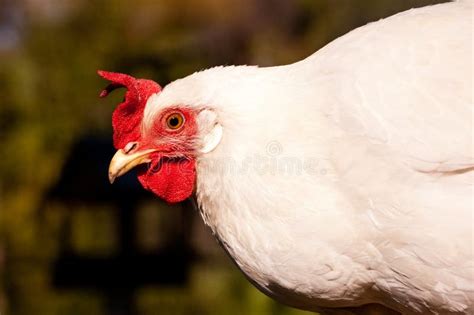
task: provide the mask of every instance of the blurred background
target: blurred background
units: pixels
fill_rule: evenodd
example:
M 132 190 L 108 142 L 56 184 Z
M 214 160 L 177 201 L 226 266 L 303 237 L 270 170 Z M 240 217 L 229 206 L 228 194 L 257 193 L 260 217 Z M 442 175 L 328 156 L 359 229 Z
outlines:
M 310 314 L 278 304 L 255 289 L 224 254 L 189 203 L 170 207 L 140 188 L 133 173 L 123 177 L 114 186 L 108 185 L 107 174 L 108 163 L 114 152 L 111 141 L 111 114 L 124 92 L 115 92 L 105 100 L 98 100 L 98 93 L 107 84 L 96 75 L 96 69 L 124 72 L 139 77 L 152 78 L 162 85 L 193 72 L 216 65 L 253 64 L 268 66 L 294 62 L 309 55 L 335 38 L 354 28 L 409 8 L 434 3 L 430 0 L 374 0 L 360 1 L 338 0 L 138 0 L 133 1 L 119 0 L 0 0 L 0 315 L 87 314 L 109 315 L 196 314 L 274 314 L 285 315 Z

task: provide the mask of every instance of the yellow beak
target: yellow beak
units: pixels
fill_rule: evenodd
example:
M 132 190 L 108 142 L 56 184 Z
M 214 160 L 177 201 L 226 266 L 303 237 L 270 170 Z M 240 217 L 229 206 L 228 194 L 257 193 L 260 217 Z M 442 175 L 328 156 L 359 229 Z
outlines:
M 150 162 L 149 155 L 153 152 L 158 151 L 155 149 L 151 149 L 140 151 L 130 154 L 125 153 L 125 150 L 119 149 L 113 157 L 110 163 L 108 176 L 111 184 L 115 181 L 116 178 L 121 176 L 126 173 L 137 165 Z

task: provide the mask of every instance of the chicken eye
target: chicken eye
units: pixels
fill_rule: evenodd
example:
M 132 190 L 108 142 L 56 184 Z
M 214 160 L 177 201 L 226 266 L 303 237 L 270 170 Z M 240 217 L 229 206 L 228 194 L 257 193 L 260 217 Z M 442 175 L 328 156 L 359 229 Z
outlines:
M 182 114 L 178 113 L 173 113 L 167 117 L 166 122 L 168 128 L 175 130 L 179 128 L 183 125 L 184 121 L 184 118 Z

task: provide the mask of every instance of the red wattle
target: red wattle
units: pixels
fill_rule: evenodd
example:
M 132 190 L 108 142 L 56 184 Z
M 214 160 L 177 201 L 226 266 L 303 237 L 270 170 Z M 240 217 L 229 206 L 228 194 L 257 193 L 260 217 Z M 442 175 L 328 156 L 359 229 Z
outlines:
M 159 197 L 170 203 L 175 203 L 180 202 L 188 198 L 192 195 L 196 176 L 195 163 L 195 159 L 171 159 L 164 157 L 153 159 L 148 169 L 140 169 L 138 173 L 138 179 L 144 188 L 151 191 Z

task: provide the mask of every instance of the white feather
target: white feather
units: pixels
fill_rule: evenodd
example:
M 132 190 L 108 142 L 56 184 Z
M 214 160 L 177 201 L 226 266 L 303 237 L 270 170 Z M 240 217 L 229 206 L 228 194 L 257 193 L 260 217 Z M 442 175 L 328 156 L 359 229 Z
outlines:
M 474 268 L 472 234 L 472 207 L 474 162 L 472 132 L 473 105 L 472 84 L 472 1 L 460 1 L 407 11 L 355 30 L 331 43 L 305 60 L 286 66 L 263 68 L 249 66 L 212 68 L 171 83 L 149 101 L 145 110 L 145 132 L 157 113 L 168 106 L 182 105 L 213 111 L 222 130 L 222 137 L 212 143 L 213 150 L 198 157 L 197 199 L 204 219 L 226 250 L 249 279 L 266 293 L 287 304 L 315 311 L 323 307 L 346 307 L 378 302 L 405 314 L 467 314 L 474 311 Z M 211 130 L 210 125 L 203 124 L 199 130 Z M 209 133 L 203 131 L 200 136 L 204 140 Z

